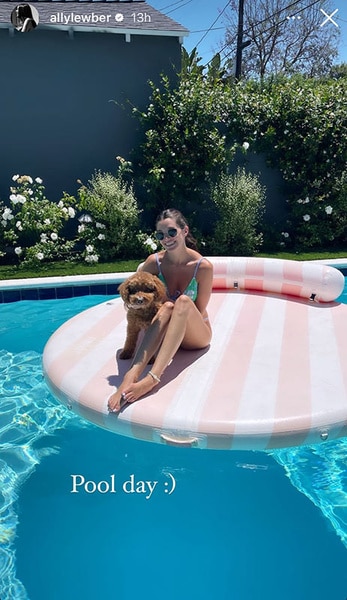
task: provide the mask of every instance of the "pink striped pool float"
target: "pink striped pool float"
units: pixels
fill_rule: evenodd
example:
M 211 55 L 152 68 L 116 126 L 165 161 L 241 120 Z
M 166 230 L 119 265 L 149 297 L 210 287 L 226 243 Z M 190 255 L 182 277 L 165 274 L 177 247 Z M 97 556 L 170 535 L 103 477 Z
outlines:
M 135 403 L 126 405 L 119 414 L 109 414 L 107 407 L 108 398 L 121 381 L 130 361 L 117 359 L 117 352 L 124 344 L 126 328 L 126 314 L 120 298 L 101 303 L 79 314 L 65 323 L 51 336 L 44 350 L 43 363 L 46 380 L 53 394 L 64 404 L 83 418 L 116 433 L 147 441 L 202 448 L 263 450 L 305 444 L 315 444 L 347 435 L 347 305 L 336 302 L 344 287 L 344 276 L 335 268 L 310 262 L 283 261 L 278 259 L 213 257 L 214 273 L 213 291 L 208 309 L 213 329 L 213 338 L 209 348 L 202 351 L 179 351 L 152 392 Z

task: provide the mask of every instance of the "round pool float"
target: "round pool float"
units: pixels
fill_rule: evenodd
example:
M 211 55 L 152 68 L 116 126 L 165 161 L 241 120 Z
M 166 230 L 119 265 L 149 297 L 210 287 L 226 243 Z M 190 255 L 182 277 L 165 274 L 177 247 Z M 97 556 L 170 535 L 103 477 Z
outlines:
M 108 399 L 120 383 L 130 364 L 130 360 L 119 360 L 118 354 L 124 343 L 126 331 L 126 313 L 121 298 L 109 300 L 82 312 L 65 323 L 51 336 L 44 350 L 43 365 L 46 380 L 53 394 L 64 404 L 83 418 L 116 433 L 147 441 L 202 448 L 263 450 L 305 444 L 312 444 L 347 436 L 347 305 L 336 301 L 344 286 L 344 278 L 341 272 L 332 267 L 314 263 L 261 258 L 211 257 L 214 268 L 213 290 L 208 308 L 213 334 L 211 345 L 203 351 L 179 351 L 165 371 L 159 384 L 148 394 L 135 403 L 128 404 L 117 414 L 107 412 Z

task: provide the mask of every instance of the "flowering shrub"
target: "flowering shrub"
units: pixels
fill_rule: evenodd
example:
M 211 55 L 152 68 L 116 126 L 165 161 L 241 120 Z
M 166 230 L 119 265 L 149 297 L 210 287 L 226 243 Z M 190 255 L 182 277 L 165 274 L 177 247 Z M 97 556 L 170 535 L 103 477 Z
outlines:
M 229 128 L 240 142 L 246 138 L 252 151 L 266 153 L 269 164 L 280 169 L 288 187 L 288 209 L 287 237 L 282 240 L 286 245 L 306 247 L 334 245 L 345 242 L 347 236 L 346 223 L 346 177 L 345 172 L 347 161 L 347 115 L 345 101 L 347 93 L 347 79 L 309 79 L 297 76 L 290 78 L 278 78 L 261 84 L 250 82 L 231 86 L 229 100 Z
M 139 254 L 139 242 L 137 238 L 139 227 L 139 210 L 132 186 L 125 183 L 121 176 L 97 171 L 86 186 L 81 183 L 77 193 L 77 200 L 65 193 L 62 202 L 73 202 L 78 210 L 83 213 L 80 217 L 76 242 L 83 246 L 82 256 L 86 262 L 90 263 Z
M 146 252 L 150 254 L 156 251 L 158 247 L 158 245 L 156 241 L 153 237 L 147 234 L 141 232 L 141 233 L 138 234 L 137 238 L 140 244 L 145 248 Z
M 75 217 L 75 210 L 73 206 L 64 203 L 54 204 L 45 197 L 45 190 L 42 180 L 38 177 L 33 180 L 29 175 L 13 175 L 13 184 L 10 189 L 9 201 L 7 205 L 0 203 L 0 232 L 1 254 L 9 259 L 15 258 L 22 264 L 35 266 L 50 260 L 66 257 L 74 246 L 74 242 L 65 239 L 62 234 L 65 223 Z
M 265 193 L 256 176 L 248 173 L 243 169 L 238 169 L 235 175 L 222 175 L 219 182 L 212 187 L 212 199 L 218 211 L 218 219 L 215 227 L 213 239 L 211 243 L 212 251 L 217 254 L 232 255 L 247 255 L 252 254 L 258 250 L 262 242 L 262 234 L 257 230 L 264 208 Z
M 183 50 L 183 64 L 176 88 L 172 89 L 169 80 L 164 77 L 160 88 L 153 85 L 150 103 L 146 111 L 134 110 L 141 122 L 146 136 L 138 161 L 148 199 L 145 203 L 146 210 L 155 207 L 157 212 L 168 205 L 175 205 L 186 214 L 205 234 L 215 217 L 209 203 L 209 189 L 228 168 L 237 146 L 245 153 L 265 153 L 269 165 L 280 169 L 287 186 L 288 220 L 281 244 L 298 247 L 328 246 L 344 243 L 346 238 L 346 179 L 344 173 L 347 162 L 347 117 L 345 102 L 347 91 L 347 77 L 314 79 L 298 76 L 272 78 L 263 82 L 249 81 L 236 82 L 225 79 L 216 58 L 207 71 L 198 65 L 199 60 L 194 52 L 189 56 Z
M 230 143 L 224 130 L 225 104 L 223 95 L 224 87 L 218 65 L 214 63 L 205 76 L 194 51 L 190 56 L 183 49 L 183 64 L 177 85 L 173 90 L 169 79 L 163 75 L 160 88 L 152 83 L 150 103 L 146 111 L 133 110 L 140 120 L 145 133 L 146 141 L 141 147 L 138 159 L 142 180 L 149 197 L 145 204 L 147 209 L 155 207 L 157 212 L 170 205 L 174 205 L 187 215 L 203 201 L 211 180 L 215 180 L 221 172 L 225 171 L 234 153 L 234 147 Z

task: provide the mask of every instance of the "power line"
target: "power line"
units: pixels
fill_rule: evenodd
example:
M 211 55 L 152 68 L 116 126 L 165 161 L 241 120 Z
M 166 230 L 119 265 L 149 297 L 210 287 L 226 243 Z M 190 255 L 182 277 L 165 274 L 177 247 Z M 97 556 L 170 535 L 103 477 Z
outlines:
M 182 1 L 174 3 L 173 4 L 166 7 L 166 9 L 161 9 L 162 11 L 165 10 L 171 6 L 175 6 L 175 4 L 179 4 L 180 5 L 175 8 L 170 9 L 172 10 L 167 10 L 165 14 L 167 15 L 172 13 L 173 12 L 182 8 L 188 4 L 189 4 L 193 1 L 191 0 L 187 0 L 182 3 Z
M 223 27 L 214 27 L 206 29 L 196 30 L 190 30 L 190 33 L 194 34 L 207 32 L 212 31 L 224 30 L 225 29 L 224 25 Z
M 177 1 L 170 4 L 162 8 L 158 8 L 158 10 L 162 12 L 172 7 L 178 5 L 176 4 L 180 4 L 185 1 L 183 0 L 177 0 Z M 180 6 L 176 7 L 179 8 L 180 8 Z
M 295 1 L 282 8 L 281 8 L 268 17 L 263 19 L 255 24 L 254 26 L 256 27 L 267 21 L 271 18 L 275 17 L 283 12 L 288 10 L 298 4 L 302 3 L 303 0 L 295 0 Z M 316 4 L 322 1 L 320 0 L 316 0 L 309 5 L 301 8 L 296 12 L 295 12 L 293 16 L 294 16 Z M 247 29 L 249 30 L 244 30 L 243 32 L 244 36 L 247 32 L 247 31 L 251 31 L 251 28 Z M 282 20 L 284 21 L 279 22 L 279 24 L 283 23 L 286 19 Z M 270 31 L 272 27 L 269 28 Z M 269 30 L 263 31 L 265 32 Z
M 223 14 L 229 5 L 230 4 L 229 0 L 228 0 L 226 4 L 220 13 L 209 28 L 206 31 L 202 37 L 198 42 L 196 46 L 197 47 L 199 46 L 208 34 L 212 29 L 213 27 L 217 22 Z
M 254 24 L 252 28 L 255 28 L 272 18 L 277 16 L 282 12 L 287 10 L 303 1 L 301 0 L 296 0 L 296 1 L 280 9 L 271 15 Z M 292 14 L 292 16 L 295 16 L 317 4 L 322 0 L 315 0 L 310 4 L 302 8 L 298 9 L 297 11 Z M 272 25 L 266 29 L 262 31 L 262 35 L 270 31 L 275 27 Z M 287 17 L 277 22 L 276 25 L 279 26 L 287 21 Z M 231 50 L 224 56 L 224 60 L 235 51 Z M 249 32 L 253 30 L 249 28 L 243 31 L 243 36 Z M 223 52 L 229 45 L 228 43 L 221 48 L 220 52 Z

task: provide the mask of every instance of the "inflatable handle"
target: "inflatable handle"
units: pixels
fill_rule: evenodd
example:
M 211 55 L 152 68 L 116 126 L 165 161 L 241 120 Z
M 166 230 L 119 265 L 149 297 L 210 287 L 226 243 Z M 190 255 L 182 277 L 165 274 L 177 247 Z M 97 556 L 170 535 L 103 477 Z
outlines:
M 269 292 L 300 297 L 320 302 L 330 302 L 336 299 L 343 291 L 345 282 L 343 274 L 336 268 L 307 261 L 297 261 L 255 257 L 250 258 L 242 257 L 208 257 L 214 268 L 213 289 L 237 289 L 255 291 Z
M 160 433 L 160 438 L 166 443 L 170 445 L 185 446 L 190 447 L 197 444 L 199 439 L 195 437 L 191 438 L 175 437 L 170 434 L 170 435 L 162 433 Z

